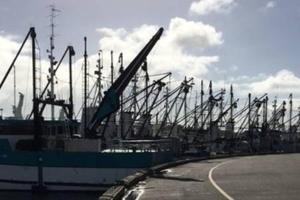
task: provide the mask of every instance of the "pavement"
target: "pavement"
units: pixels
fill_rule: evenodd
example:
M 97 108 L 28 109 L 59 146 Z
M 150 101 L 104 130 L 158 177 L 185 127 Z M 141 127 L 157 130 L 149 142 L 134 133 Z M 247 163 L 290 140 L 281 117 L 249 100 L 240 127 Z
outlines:
M 190 163 L 166 170 L 161 174 L 154 175 L 139 183 L 133 190 L 129 196 L 134 197 L 133 199 L 148 200 L 152 199 L 163 200 L 178 199 L 182 200 L 211 199 L 215 200 L 222 199 L 228 200 L 241 199 L 249 200 L 258 199 L 274 200 L 281 199 L 290 199 L 288 200 L 300 199 L 300 154 L 283 154 L 281 155 L 268 155 L 230 158 L 224 159 L 209 160 L 192 163 Z

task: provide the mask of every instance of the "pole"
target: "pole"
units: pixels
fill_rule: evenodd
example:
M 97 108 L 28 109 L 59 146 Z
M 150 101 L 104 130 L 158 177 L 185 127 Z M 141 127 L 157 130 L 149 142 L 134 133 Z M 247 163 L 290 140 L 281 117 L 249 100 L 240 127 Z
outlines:
M 184 93 L 185 91 L 184 102 L 184 117 L 185 115 L 184 119 L 185 117 L 184 124 L 184 128 L 187 128 L 187 103 L 186 96 L 188 92 L 188 86 L 186 78 L 186 76 L 184 82 L 185 86 Z
M 212 81 L 210 81 L 209 86 L 209 111 L 210 109 L 209 118 L 209 134 L 210 142 L 209 151 L 212 152 L 212 141 L 213 143 L 212 138 L 212 116 L 213 102 L 212 87 Z
M 198 94 L 196 90 L 195 94 L 196 92 L 195 96 L 196 94 L 195 98 L 194 113 L 194 127 L 195 129 L 198 128 L 198 124 L 197 113 L 197 102 Z
M 274 108 L 273 115 L 273 130 L 277 129 L 276 128 L 276 123 L 277 119 L 275 118 L 277 118 L 276 114 L 277 110 L 277 101 L 276 96 L 274 101 L 273 108 Z
M 248 132 L 250 139 L 250 147 L 252 151 L 253 143 L 253 138 L 251 126 L 251 93 L 249 93 L 248 96 Z
M 40 148 L 40 138 L 39 115 L 39 109 L 38 102 L 36 94 L 36 58 L 35 47 L 35 43 L 36 35 L 35 30 L 32 26 L 31 30 L 31 34 L 30 34 L 32 41 L 32 72 L 33 90 L 33 101 L 34 119 L 34 138 L 36 143 L 36 147 L 35 147 L 38 151 Z
M 70 94 L 69 99 L 69 105 L 70 103 L 69 112 L 69 117 L 68 115 L 69 120 L 72 120 L 73 114 L 73 110 L 74 106 L 73 101 L 73 87 L 72 70 L 72 56 L 76 55 L 75 54 L 75 52 L 72 46 L 70 46 L 68 47 L 69 51 L 69 96 Z
M 201 100 L 200 105 L 200 107 L 201 111 L 200 109 L 201 123 L 201 127 L 204 127 L 203 122 L 204 124 L 204 118 L 203 111 L 204 113 L 203 108 L 203 101 L 204 91 L 203 84 L 203 80 L 201 80 L 201 89 L 200 102 Z
M 15 65 L 13 66 L 14 70 L 13 73 L 14 71 L 14 75 L 13 79 L 14 83 L 13 82 L 14 86 L 14 110 L 16 107 L 16 66 Z
M 87 52 L 87 39 L 88 38 L 84 37 L 84 133 L 87 133 L 87 55 L 88 57 Z
M 289 106 L 290 104 L 290 109 L 289 116 L 290 114 L 289 119 L 289 140 L 291 143 L 292 139 L 292 121 L 293 107 L 293 94 L 290 94 L 289 99 L 290 97 Z
M 54 6 L 51 7 L 50 22 L 51 29 L 50 42 L 50 53 L 49 57 L 50 61 L 50 70 L 49 68 L 50 76 L 50 97 L 52 102 L 54 102 L 55 97 L 54 94 L 54 74 L 55 76 L 54 67 L 54 60 L 53 51 L 55 47 L 54 44 L 54 13 L 56 10 Z M 54 104 L 51 104 L 51 119 L 54 120 L 55 120 L 55 111 Z
M 98 70 L 96 71 L 95 72 L 96 75 L 98 75 L 97 82 L 98 80 L 98 105 L 100 105 L 102 98 L 102 71 L 101 71 L 103 68 L 103 55 L 102 50 L 99 50 L 98 55 L 97 66 Z
M 225 91 L 226 90 L 222 88 L 221 91 L 221 97 L 220 102 L 221 100 L 220 105 L 220 112 L 222 116 L 223 114 L 223 109 L 224 111 L 223 104 L 224 97 Z M 221 117 L 220 122 L 220 126 L 223 127 L 223 120 Z
M 235 107 L 231 106 L 230 111 L 230 122 L 233 129 L 234 131 L 233 124 L 233 108 Z M 230 105 L 233 105 L 233 97 L 234 99 L 233 92 L 233 87 L 231 84 L 230 91 Z
M 135 116 L 137 109 L 137 102 L 138 104 L 137 99 L 137 80 L 138 82 L 137 77 L 137 75 L 135 75 L 132 81 L 133 81 L 133 94 L 134 98 L 133 99 L 134 103 L 133 104 L 133 110 Z
M 114 71 L 113 58 L 113 51 L 111 51 L 111 86 L 113 84 L 114 78 Z
M 121 139 L 125 139 L 124 136 L 124 115 L 123 100 L 124 96 L 123 95 L 123 91 L 121 95 L 120 110 L 120 135 Z M 121 73 L 119 74 L 122 74 L 124 70 L 123 65 L 123 53 L 120 53 L 119 58 L 120 68 L 119 72 Z

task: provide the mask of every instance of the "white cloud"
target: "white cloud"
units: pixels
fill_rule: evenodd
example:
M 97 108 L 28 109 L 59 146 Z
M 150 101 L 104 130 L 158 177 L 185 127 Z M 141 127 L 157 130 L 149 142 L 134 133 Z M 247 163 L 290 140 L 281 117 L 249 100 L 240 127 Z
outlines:
M 183 78 L 184 75 L 191 76 L 202 76 L 208 72 L 207 67 L 213 63 L 218 62 L 219 58 L 218 56 L 199 56 L 190 52 L 191 47 L 199 52 L 206 48 L 214 47 L 223 44 L 222 33 L 217 31 L 213 26 L 200 22 L 190 21 L 180 18 L 172 18 L 170 23 L 164 34 L 153 50 L 149 57 L 149 70 L 153 73 L 158 73 L 172 71 L 179 78 Z M 151 25 L 143 25 L 130 31 L 123 29 L 111 29 L 105 28 L 97 29 L 102 36 L 102 37 L 99 41 L 100 48 L 106 51 L 113 49 L 117 52 L 124 51 L 124 57 L 127 64 L 138 52 L 145 44 L 150 37 L 156 32 L 159 26 Z
M 289 71 L 290 70 L 283 69 L 278 72 L 274 75 L 269 75 L 267 78 L 260 81 L 254 82 L 250 84 L 250 87 L 253 92 L 256 92 L 260 93 L 264 92 L 268 92 L 273 94 L 286 95 L 292 92 L 296 93 L 300 95 L 300 78 L 296 76 L 293 72 Z
M 249 76 L 243 76 L 233 77 L 228 80 L 235 85 L 236 91 L 237 96 L 242 97 L 246 97 L 248 93 L 252 93 L 254 97 L 255 96 L 259 96 L 263 94 L 268 93 L 269 97 L 272 98 L 276 96 L 283 98 L 287 98 L 290 93 L 293 93 L 296 99 L 300 100 L 300 78 L 298 77 L 292 72 L 286 69 L 282 69 L 274 74 L 259 74 L 256 76 L 251 77 Z
M 277 4 L 273 1 L 271 1 L 267 2 L 267 4 L 265 6 L 266 9 L 270 9 L 275 7 L 276 5 Z
M 269 1 L 261 7 L 258 9 L 263 12 L 267 12 L 269 10 L 274 9 L 277 5 L 275 1 Z
M 169 26 L 148 59 L 150 73 L 158 73 L 171 71 L 176 81 L 181 81 L 185 75 L 195 77 L 195 89 L 199 88 L 200 80 L 204 80 L 206 90 L 209 81 L 207 78 L 209 66 L 218 61 L 218 56 L 199 56 L 188 51 L 193 41 L 201 48 L 207 48 L 221 45 L 223 43 L 221 33 L 217 32 L 213 27 L 197 22 L 188 21 L 178 18 L 176 18 L 171 21 Z M 240 98 L 243 104 L 249 92 L 253 93 L 253 97 L 268 93 L 271 101 L 275 96 L 286 99 L 290 93 L 294 94 L 295 107 L 300 103 L 300 78 L 287 69 L 283 69 L 274 74 L 259 74 L 256 76 L 242 76 L 230 77 L 226 80 L 220 79 L 213 79 L 213 85 L 214 91 L 219 91 L 220 88 L 226 87 L 228 93 L 229 85 L 232 83 L 234 87 L 234 96 Z M 124 51 L 124 55 L 126 59 L 126 65 L 132 59 L 158 28 L 157 26 L 147 25 L 143 25 L 130 31 L 123 29 L 101 29 L 97 30 L 104 36 L 99 41 L 100 47 L 106 50 L 105 72 L 104 76 L 108 77 L 109 73 L 110 60 L 106 58 L 109 57 L 109 52 L 113 47 L 116 52 Z M 16 64 L 17 68 L 18 86 L 17 90 L 25 93 L 27 100 L 27 106 L 23 113 L 28 113 L 31 109 L 32 102 L 31 89 L 32 91 L 30 46 L 25 46 L 25 53 L 22 53 Z M 0 36 L 1 47 L 0 54 L 0 65 L 2 72 L 6 71 L 15 54 L 19 47 L 20 43 L 8 36 Z M 6 115 L 12 115 L 11 108 L 12 104 L 12 77 L 10 74 L 8 81 L 1 90 L 0 103 Z M 81 104 L 81 80 L 80 69 L 82 65 L 82 58 L 74 62 L 74 83 L 76 110 L 78 110 Z M 64 98 L 68 97 L 68 86 L 60 81 L 56 91 L 57 96 Z M 187 25 L 192 27 L 189 29 L 199 33 L 199 27 L 203 28 L 202 32 L 208 32 L 211 34 L 202 34 L 204 33 L 193 34 L 189 33 L 177 36 L 176 32 L 185 29 Z M 57 75 L 60 80 L 68 73 L 66 65 L 62 65 Z M 96 54 L 89 56 L 90 70 L 93 73 L 93 67 L 97 58 Z M 47 60 L 42 60 L 42 64 L 45 71 L 47 70 L 49 65 Z M 227 72 L 230 73 L 238 68 L 235 65 Z
M 199 56 L 194 52 L 201 52 L 206 48 L 218 46 L 223 43 L 222 37 L 222 33 L 217 31 L 214 27 L 200 22 L 190 21 L 180 18 L 175 18 L 171 20 L 164 34 L 151 53 L 148 60 L 150 73 L 173 72 L 173 77 L 177 80 L 182 80 L 185 75 L 190 76 L 204 76 L 208 71 L 208 66 L 218 61 L 219 57 L 215 55 L 209 56 Z M 98 44 L 104 53 L 104 84 L 109 85 L 107 80 L 110 74 L 110 61 L 109 57 L 110 50 L 114 50 L 115 54 L 115 67 L 116 75 L 118 70 L 117 57 L 119 52 L 123 51 L 124 57 L 124 65 L 126 66 L 141 49 L 157 30 L 158 26 L 145 24 L 131 30 L 127 30 L 123 28 L 118 29 L 102 28 L 97 30 L 101 36 Z M 24 50 L 20 55 L 16 63 L 17 71 L 17 92 L 21 92 L 25 94 L 25 102 L 23 114 L 30 112 L 32 104 L 31 52 L 30 43 L 29 41 Z M 0 68 L 2 72 L 2 78 L 20 46 L 19 38 L 6 35 L 0 35 Z M 0 108 L 4 108 L 4 115 L 12 115 L 13 93 L 13 78 L 11 73 L 1 91 L 0 102 Z M 74 85 L 75 108 L 79 109 L 81 102 L 81 95 L 82 91 L 81 80 L 82 76 L 81 71 L 83 60 L 80 59 L 74 62 L 73 72 Z M 59 83 L 56 87 L 56 94 L 58 98 L 68 98 L 67 78 L 68 70 L 67 65 L 63 63 L 56 76 Z M 43 82 L 45 85 L 49 64 L 48 60 L 41 60 L 43 75 Z M 93 54 L 89 56 L 90 71 L 92 75 L 96 65 L 97 54 Z M 193 46 L 193 53 L 189 52 Z M 61 56 L 56 55 L 57 59 Z
M 212 13 L 229 13 L 236 5 L 236 4 L 235 0 L 200 0 L 196 2 L 193 2 L 190 7 L 190 11 L 192 14 L 201 15 L 206 15 Z

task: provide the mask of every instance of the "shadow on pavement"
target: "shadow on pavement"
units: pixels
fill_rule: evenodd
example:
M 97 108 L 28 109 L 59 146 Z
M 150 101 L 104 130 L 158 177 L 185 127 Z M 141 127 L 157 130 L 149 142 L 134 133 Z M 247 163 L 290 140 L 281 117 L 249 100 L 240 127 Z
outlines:
M 188 182 L 203 182 L 205 181 L 201 179 L 187 178 L 183 177 L 179 177 L 165 176 L 160 174 L 156 174 L 149 177 L 161 179 L 174 180 Z

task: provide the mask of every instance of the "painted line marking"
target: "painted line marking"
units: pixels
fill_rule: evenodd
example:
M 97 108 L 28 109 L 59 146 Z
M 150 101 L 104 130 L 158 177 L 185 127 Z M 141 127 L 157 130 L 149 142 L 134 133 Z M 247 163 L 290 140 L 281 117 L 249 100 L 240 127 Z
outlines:
M 212 174 L 214 170 L 223 165 L 227 163 L 232 162 L 232 160 L 228 161 L 220 163 L 214 167 L 210 169 L 208 177 L 211 183 L 227 200 L 233 200 L 235 199 L 228 194 L 218 185 L 217 184 L 212 177 Z

